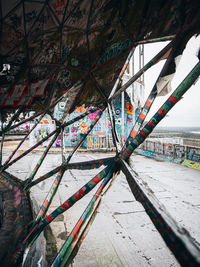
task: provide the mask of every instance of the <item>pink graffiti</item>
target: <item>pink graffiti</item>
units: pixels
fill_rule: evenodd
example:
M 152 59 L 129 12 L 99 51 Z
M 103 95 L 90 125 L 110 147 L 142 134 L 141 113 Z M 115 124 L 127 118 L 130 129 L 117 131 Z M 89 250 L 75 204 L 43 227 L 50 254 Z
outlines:
M 132 121 L 132 117 L 131 119 L 128 115 L 127 118 L 127 122 L 129 125 Z
M 94 120 L 99 112 L 99 110 L 96 111 L 92 113 L 88 114 L 88 117 L 92 120 Z M 91 109 L 89 108 L 86 110 L 88 111 Z
M 77 132 L 78 132 L 78 128 L 72 127 L 71 130 L 72 133 Z
M 19 188 L 15 186 L 14 189 L 14 204 L 15 208 L 17 208 L 21 201 L 21 193 L 19 189 L 17 189 Z

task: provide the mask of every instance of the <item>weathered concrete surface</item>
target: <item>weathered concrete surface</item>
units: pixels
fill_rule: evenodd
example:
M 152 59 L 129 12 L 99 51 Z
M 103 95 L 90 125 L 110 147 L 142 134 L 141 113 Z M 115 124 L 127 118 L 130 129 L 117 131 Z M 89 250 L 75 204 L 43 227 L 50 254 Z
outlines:
M 150 220 L 140 203 L 136 202 L 126 182 L 125 176 L 121 173 L 116 179 L 112 186 L 103 198 L 99 211 L 91 228 L 80 248 L 79 252 L 74 261 L 73 266 L 81 267 L 98 266 L 179 266 L 175 259 L 168 249 Z M 189 231 L 196 241 L 200 243 L 200 172 L 195 170 L 171 163 L 158 161 L 138 155 L 134 155 L 132 159 L 135 169 L 154 192 L 158 199 L 163 203 L 174 218 L 184 227 Z M 91 193 L 77 203 L 70 209 L 61 215 L 51 224 L 52 230 L 57 239 L 57 248 L 59 249 L 81 215 L 92 196 L 97 189 L 96 187 Z M 63 202 L 95 175 L 100 171 L 98 170 L 87 171 L 71 170 L 66 172 L 50 209 L 50 212 Z M 40 153 L 34 153 L 10 167 L 9 170 L 19 178 L 25 179 L 40 157 Z M 61 163 L 61 156 L 55 153 L 48 155 L 38 173 L 38 177 Z M 32 193 L 37 200 L 39 204 L 41 204 L 51 185 L 53 178 L 51 178 L 33 188 Z M 73 159 L 73 162 L 105 157 L 111 156 L 114 154 L 92 153 L 77 153 Z M 3 156 L 8 156 L 7 151 Z

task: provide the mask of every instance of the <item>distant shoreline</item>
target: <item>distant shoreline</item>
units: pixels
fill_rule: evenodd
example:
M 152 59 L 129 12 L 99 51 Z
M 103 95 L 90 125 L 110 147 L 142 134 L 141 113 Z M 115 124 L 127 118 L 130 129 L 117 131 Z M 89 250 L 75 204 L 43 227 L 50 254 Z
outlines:
M 189 127 L 185 126 L 183 127 L 159 127 L 155 128 L 153 132 L 151 133 L 151 137 L 178 137 L 185 138 L 200 139 L 200 127 Z

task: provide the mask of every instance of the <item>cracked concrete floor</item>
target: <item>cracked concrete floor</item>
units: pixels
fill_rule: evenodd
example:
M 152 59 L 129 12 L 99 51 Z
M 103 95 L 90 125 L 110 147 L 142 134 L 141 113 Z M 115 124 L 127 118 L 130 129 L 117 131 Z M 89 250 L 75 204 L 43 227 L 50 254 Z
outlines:
M 168 249 L 141 205 L 134 198 L 126 182 L 125 176 L 121 172 L 102 200 L 100 208 L 93 223 L 74 260 L 73 267 L 120 266 L 179 266 L 175 258 Z M 171 163 L 158 161 L 138 155 L 133 155 L 132 161 L 136 170 L 143 179 L 154 192 L 158 199 L 163 203 L 174 218 L 184 227 L 189 231 L 198 244 L 200 241 L 200 175 L 199 171 L 191 169 Z M 59 216 L 52 222 L 51 227 L 57 241 L 57 249 L 59 249 L 86 207 L 91 198 L 96 190 L 96 188 L 85 197 L 74 205 L 71 209 Z M 50 208 L 50 212 L 63 202 L 100 171 L 98 170 L 84 171 L 76 170 L 66 171 L 66 172 Z M 26 161 L 21 160 L 9 168 L 10 172 L 19 178 L 25 179 L 40 157 L 40 153 L 34 153 L 26 157 Z M 32 188 L 32 194 L 41 206 L 45 196 L 50 188 L 53 177 Z M 48 155 L 38 173 L 38 177 L 61 163 L 61 155 L 53 153 Z M 71 162 L 83 161 L 111 156 L 114 154 L 110 153 L 77 153 Z M 7 151 L 3 156 L 8 156 Z

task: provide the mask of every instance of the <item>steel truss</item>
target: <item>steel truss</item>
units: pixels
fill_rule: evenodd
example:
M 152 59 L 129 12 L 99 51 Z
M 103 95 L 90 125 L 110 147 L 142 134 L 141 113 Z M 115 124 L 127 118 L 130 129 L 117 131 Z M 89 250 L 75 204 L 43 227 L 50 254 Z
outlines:
M 103 195 L 110 186 L 121 169 L 124 173 L 131 190 L 136 200 L 140 202 L 165 242 L 180 264 L 186 266 L 199 266 L 200 262 L 200 251 L 187 231 L 178 225 L 168 213 L 161 203 L 156 198 L 146 184 L 141 183 L 142 179 L 138 180 L 138 174 L 131 168 L 127 162 L 134 151 L 148 136 L 156 126 L 182 97 L 186 91 L 190 88 L 200 75 L 200 63 L 199 61 L 189 74 L 143 128 L 142 125 L 150 109 L 153 102 L 158 94 L 156 84 L 159 78 L 164 75 L 168 68 L 173 57 L 171 50 L 174 41 L 173 40 L 164 48 L 123 86 L 119 87 L 120 82 L 131 56 L 129 56 L 108 99 L 97 108 L 93 108 L 81 115 L 67 122 L 64 122 L 65 115 L 61 122 L 56 122 L 56 129 L 36 144 L 11 161 L 18 149 L 37 125 L 45 114 L 49 112 L 48 110 L 39 113 L 14 125 L 13 123 L 19 115 L 21 111 L 20 109 L 14 114 L 7 126 L 2 125 L 1 134 L 2 138 L 0 159 L 2 156 L 4 137 L 7 132 L 17 127 L 23 123 L 30 121 L 38 117 L 34 125 L 5 162 L 0 164 L 2 173 L 12 165 L 32 151 L 52 136 L 52 139 L 29 176 L 26 180 L 20 183 L 19 187 L 26 195 L 32 187 L 57 173 L 57 175 L 35 219 L 29 227 L 26 236 L 21 243 L 20 248 L 16 250 L 11 259 L 13 266 L 18 264 L 19 260 L 23 255 L 25 250 L 30 248 L 30 247 L 47 225 L 49 225 L 56 217 L 70 208 L 79 200 L 92 190 L 97 184 L 102 182 L 72 231 L 67 238 L 64 244 L 52 264 L 53 267 L 69 265 L 73 258 L 73 251 L 78 248 L 83 238 L 85 232 L 91 223 Z M 123 92 L 147 70 L 163 58 L 164 55 L 167 60 L 138 118 L 137 119 L 133 128 L 123 147 L 120 144 L 115 129 L 115 119 L 112 105 L 112 101 Z M 113 142 L 116 148 L 116 153 L 115 157 L 101 159 L 83 162 L 70 163 L 71 158 L 86 138 L 100 118 L 103 112 L 108 107 L 112 128 Z M 45 174 L 34 180 L 35 175 L 42 164 L 51 147 L 60 133 L 62 134 L 65 127 L 79 120 L 90 113 L 97 111 L 99 111 L 96 117 L 92 122 L 89 128 L 66 159 L 62 137 L 62 164 Z M 98 168 L 103 165 L 106 167 L 101 171 L 51 213 L 47 215 L 47 212 L 64 174 L 67 169 L 77 169 L 82 170 Z

